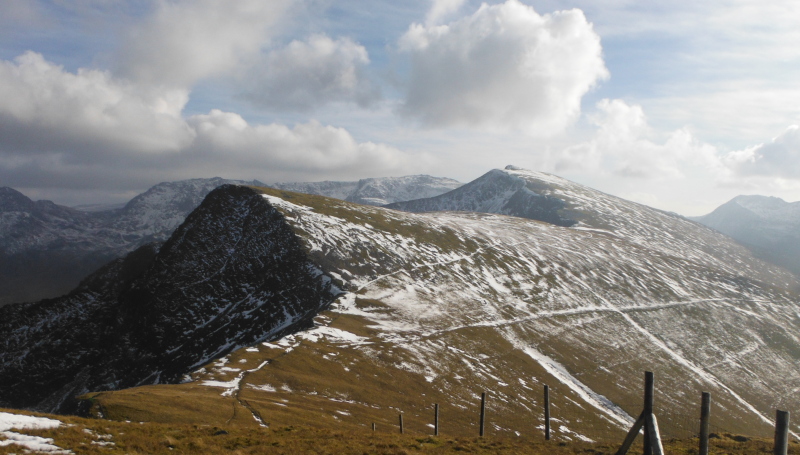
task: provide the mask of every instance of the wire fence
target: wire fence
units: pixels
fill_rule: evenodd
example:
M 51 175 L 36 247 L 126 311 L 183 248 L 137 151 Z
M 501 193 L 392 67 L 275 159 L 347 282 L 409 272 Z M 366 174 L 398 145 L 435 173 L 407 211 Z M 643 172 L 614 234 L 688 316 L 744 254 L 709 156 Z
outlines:
M 531 415 L 524 428 L 516 429 L 493 422 L 491 417 L 487 417 L 486 430 L 511 432 L 520 436 L 546 438 L 546 428 L 550 428 L 549 439 L 560 440 L 579 440 L 609 443 L 621 442 L 625 434 L 633 423 L 622 431 L 618 422 L 614 423 L 609 420 L 572 418 L 568 423 L 562 420 L 557 413 L 552 413 L 548 426 L 546 420 L 547 411 L 543 405 L 539 416 L 535 410 L 530 410 Z M 658 431 L 661 440 L 686 440 L 699 437 L 701 430 L 701 397 L 698 392 L 696 406 L 687 406 L 676 410 L 666 406 L 662 409 L 653 408 L 658 421 Z M 771 438 L 775 436 L 775 428 L 768 425 L 754 426 L 743 422 L 738 427 L 721 423 L 719 418 L 715 419 L 715 412 L 720 413 L 725 412 L 721 406 L 711 411 L 708 428 L 711 438 L 718 436 L 744 441 L 753 438 Z M 621 408 L 629 411 L 629 415 L 636 419 L 643 408 L 643 401 L 614 403 Z M 483 426 L 474 428 L 476 436 L 483 435 Z M 480 417 L 476 412 L 475 418 L 476 424 L 480 418 L 481 425 L 485 420 L 482 411 Z M 552 395 L 552 388 L 549 401 L 556 401 L 560 398 Z M 434 424 L 429 426 L 433 435 Z M 639 410 L 635 414 L 629 410 Z

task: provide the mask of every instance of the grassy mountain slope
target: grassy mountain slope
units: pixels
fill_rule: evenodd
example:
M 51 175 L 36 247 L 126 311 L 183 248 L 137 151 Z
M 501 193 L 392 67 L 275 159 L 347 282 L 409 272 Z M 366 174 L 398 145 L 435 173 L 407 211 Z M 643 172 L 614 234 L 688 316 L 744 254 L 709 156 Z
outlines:
M 441 403 L 446 430 L 457 436 L 475 434 L 479 392 L 489 390 L 490 432 L 501 435 L 528 434 L 541 424 L 542 385 L 552 387 L 556 437 L 566 440 L 620 438 L 641 408 L 642 372 L 656 372 L 659 421 L 664 431 L 687 435 L 693 431 L 701 389 L 712 393 L 716 426 L 732 432 L 769 435 L 774 407 L 796 409 L 799 402 L 793 391 L 800 387 L 800 310 L 795 277 L 756 259 L 745 249 L 712 230 L 679 217 L 615 198 L 549 175 L 507 169 L 506 174 L 524 181 L 524 187 L 558 198 L 575 226 L 570 228 L 522 218 L 480 213 L 408 213 L 263 188 L 264 198 L 284 216 L 312 260 L 347 293 L 315 319 L 315 329 L 237 351 L 191 374 L 194 381 L 180 385 L 143 387 L 93 395 L 94 411 L 115 419 L 277 425 L 306 424 L 319 427 L 366 428 L 372 422 L 391 426 L 401 411 L 409 428 L 423 429 L 430 423 L 433 403 Z

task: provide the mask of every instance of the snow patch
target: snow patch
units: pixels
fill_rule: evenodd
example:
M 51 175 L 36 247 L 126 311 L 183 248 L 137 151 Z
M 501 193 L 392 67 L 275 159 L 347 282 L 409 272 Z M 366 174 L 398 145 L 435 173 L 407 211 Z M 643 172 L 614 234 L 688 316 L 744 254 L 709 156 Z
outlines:
M 569 373 L 562 365 L 538 351 L 530 347 L 526 347 L 522 350 L 533 359 L 539 363 L 542 367 L 562 383 L 568 387 L 586 402 L 609 416 L 623 429 L 627 429 L 634 423 L 634 419 L 618 406 L 613 403 L 605 397 L 593 391 Z
M 265 392 L 276 392 L 277 390 L 276 388 L 269 384 L 257 385 L 252 384 L 248 384 L 249 387 L 255 390 L 257 390 Z
M 13 429 L 51 429 L 58 428 L 62 423 L 61 421 L 46 418 L 0 412 L 0 431 L 5 431 Z
M 46 418 L 22 415 L 0 412 L 0 432 L 6 439 L 0 441 L 0 446 L 18 445 L 28 450 L 36 452 L 42 452 L 54 454 L 71 454 L 72 452 L 61 448 L 55 445 L 53 439 L 27 435 L 16 432 L 8 431 L 12 429 L 21 430 L 32 429 L 36 430 L 41 429 L 52 429 L 57 428 L 63 423 L 59 421 Z

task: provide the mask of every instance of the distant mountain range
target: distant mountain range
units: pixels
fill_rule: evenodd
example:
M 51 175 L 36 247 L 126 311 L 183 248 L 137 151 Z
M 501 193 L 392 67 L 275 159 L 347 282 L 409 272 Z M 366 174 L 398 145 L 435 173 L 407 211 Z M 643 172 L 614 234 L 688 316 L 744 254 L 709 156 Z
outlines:
M 433 403 L 442 403 L 450 433 L 473 434 L 476 393 L 490 391 L 491 432 L 512 437 L 519 428 L 534 429 L 540 419 L 542 385 L 548 384 L 555 400 L 558 438 L 587 439 L 623 435 L 641 410 L 642 372 L 656 372 L 659 426 L 665 431 L 696 420 L 700 391 L 713 393 L 715 427 L 731 433 L 770 433 L 776 403 L 790 410 L 800 405 L 800 337 L 797 333 L 800 281 L 795 275 L 763 261 L 729 237 L 693 221 L 606 194 L 549 174 L 509 168 L 489 172 L 451 196 L 434 197 L 437 212 L 415 213 L 275 189 L 227 185 L 213 191 L 162 246 L 146 246 L 98 271 L 71 293 L 49 301 L 0 307 L 0 406 L 72 410 L 74 394 L 93 391 L 81 401 L 96 415 L 123 420 L 164 420 L 198 424 L 285 425 L 306 424 L 365 430 L 371 421 L 385 426 L 402 412 L 409 426 L 423 429 Z M 430 199 L 407 204 L 409 208 L 432 207 Z M 497 214 L 510 209 L 525 217 Z
M 275 188 L 302 193 L 320 195 L 366 205 L 381 206 L 397 202 L 432 197 L 445 193 L 460 187 L 461 183 L 452 179 L 422 175 L 415 175 L 411 176 L 363 179 L 356 182 L 339 182 L 335 181 L 292 183 L 276 183 L 268 186 Z
M 732 237 L 752 250 L 756 256 L 786 268 L 800 277 L 800 202 L 789 203 L 779 198 L 760 196 L 738 196 L 719 207 L 708 215 L 690 218 Z
M 213 189 L 225 184 L 269 186 L 259 181 L 244 181 L 209 178 L 160 183 L 134 198 L 121 208 L 105 209 L 101 206 L 89 206 L 81 210 L 57 205 L 49 201 L 33 201 L 11 187 L 0 188 L 0 306 L 5 304 L 59 296 L 76 287 L 81 280 L 104 264 L 150 242 L 163 242 L 170 235 Z M 460 186 L 455 180 L 422 175 L 401 177 L 365 179 L 357 182 L 286 183 L 274 185 L 279 188 L 290 188 L 295 191 L 324 195 L 366 204 L 379 205 L 396 201 L 437 195 Z
M 162 183 L 135 197 L 122 208 L 87 212 L 57 205 L 49 201 L 33 201 L 12 188 L 0 188 L 0 271 L 0 304 L 34 300 L 61 295 L 74 288 L 80 280 L 106 263 L 150 242 L 164 241 L 211 190 L 225 183 L 253 184 L 258 182 L 229 181 L 219 178 Z

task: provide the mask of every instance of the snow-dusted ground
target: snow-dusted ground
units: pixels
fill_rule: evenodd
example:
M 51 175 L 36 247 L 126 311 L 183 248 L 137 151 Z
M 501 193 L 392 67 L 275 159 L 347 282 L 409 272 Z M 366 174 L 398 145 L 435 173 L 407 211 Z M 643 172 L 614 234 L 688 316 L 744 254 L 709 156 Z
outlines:
M 473 329 L 490 330 L 537 361 L 544 370 L 592 408 L 601 409 L 617 427 L 625 427 L 639 410 L 642 371 L 656 371 L 660 405 L 677 413 L 692 414 L 700 390 L 711 390 L 719 407 L 729 414 L 731 425 L 768 427 L 776 400 L 786 407 L 800 404 L 791 392 L 800 386 L 800 340 L 797 329 L 800 318 L 796 279 L 784 271 L 755 259 L 747 250 L 716 232 L 677 216 L 613 197 L 547 174 L 508 169 L 505 173 L 562 200 L 580 224 L 564 228 L 530 220 L 487 214 L 446 212 L 415 214 L 348 205 L 311 208 L 266 195 L 267 200 L 283 212 L 312 253 L 349 293 L 332 306 L 332 312 L 365 317 L 383 340 L 408 353 L 408 360 L 397 366 L 420 374 L 429 382 L 452 373 L 453 365 L 467 365 L 472 378 L 507 386 L 475 347 L 448 346 L 444 339 Z M 662 427 L 684 418 L 660 415 Z M 488 359 L 499 346 L 485 345 Z M 323 332 L 324 326 L 300 337 Z M 573 422 L 568 427 L 579 431 L 580 425 Z M 358 348 L 369 352 L 369 343 Z M 360 303 L 378 301 L 380 306 Z

